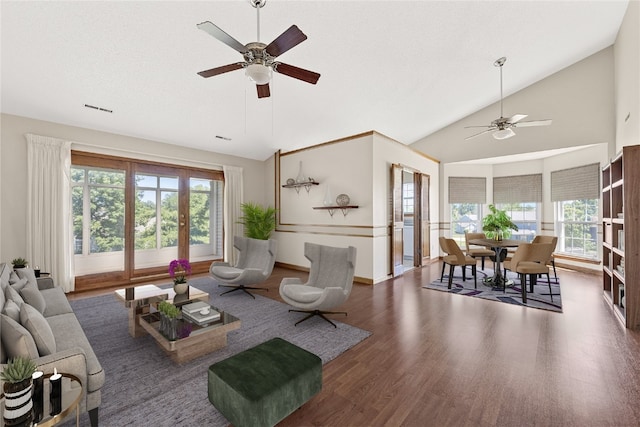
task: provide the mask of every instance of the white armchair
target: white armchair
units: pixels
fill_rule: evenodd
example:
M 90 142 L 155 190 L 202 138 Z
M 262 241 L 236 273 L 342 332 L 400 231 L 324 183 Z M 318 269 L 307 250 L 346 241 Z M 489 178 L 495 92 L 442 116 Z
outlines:
M 306 242 L 305 247 L 305 256 L 311 263 L 308 280 L 305 284 L 298 278 L 284 278 L 281 282 L 279 291 L 283 300 L 297 309 L 290 309 L 289 312 L 307 313 L 307 316 L 295 323 L 296 325 L 316 315 L 337 327 L 325 314 L 348 314 L 344 312 L 337 312 L 325 311 L 334 308 L 345 302 L 351 293 L 354 275 L 356 256 L 356 248 L 351 246 L 347 248 L 330 247 Z
M 237 236 L 234 239 L 234 246 L 239 252 L 239 257 L 235 266 L 231 266 L 228 262 L 213 262 L 210 268 L 210 273 L 213 278 L 223 283 L 219 286 L 232 288 L 224 292 L 220 295 L 240 290 L 250 295 L 254 298 L 256 297 L 248 290 L 268 290 L 267 288 L 252 286 L 263 282 L 270 276 L 273 269 L 276 257 L 277 247 L 277 241 L 273 240 L 261 240 Z

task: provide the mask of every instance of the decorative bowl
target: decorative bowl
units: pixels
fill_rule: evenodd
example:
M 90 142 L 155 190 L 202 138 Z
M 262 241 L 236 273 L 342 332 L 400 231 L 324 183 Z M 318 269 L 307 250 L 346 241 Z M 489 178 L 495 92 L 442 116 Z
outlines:
M 349 204 L 350 200 L 349 196 L 346 194 L 339 194 L 336 198 L 336 202 L 338 206 L 346 206 Z
M 292 185 L 296 183 L 295 179 L 291 178 L 289 178 L 288 180 L 287 178 L 286 184 L 288 185 Z
M 200 313 L 201 315 L 205 315 L 209 314 L 210 310 L 208 307 L 207 307 L 200 309 Z

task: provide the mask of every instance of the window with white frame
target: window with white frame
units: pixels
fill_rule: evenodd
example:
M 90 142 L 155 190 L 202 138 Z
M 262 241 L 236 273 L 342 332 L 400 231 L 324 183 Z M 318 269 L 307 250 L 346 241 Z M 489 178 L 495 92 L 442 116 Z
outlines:
M 556 231 L 558 238 L 556 253 L 561 253 L 573 256 L 596 259 L 599 254 L 598 233 L 600 186 L 600 167 L 598 163 L 597 163 L 551 172 L 551 200 L 555 203 L 556 213 Z
M 583 199 L 581 200 L 568 200 L 556 202 L 557 210 L 557 222 L 556 227 L 558 231 L 558 243 L 556 252 L 574 256 L 589 258 L 597 258 L 598 254 L 598 219 L 599 199 Z
M 477 232 L 481 231 L 482 206 L 486 201 L 486 177 L 449 177 L 448 183 L 449 189 L 449 197 L 451 225 L 450 237 L 456 241 L 460 246 L 464 247 L 465 243 L 465 232 Z
M 499 177 L 495 177 L 493 181 L 494 198 L 494 202 L 497 208 L 505 211 L 518 228 L 518 230 L 510 230 L 510 234 L 509 238 L 522 241 L 531 242 L 540 228 L 540 208 L 542 200 L 542 174 L 530 174 L 526 175 L 520 175 Z
M 535 236 L 538 233 L 540 221 L 538 212 L 539 212 L 540 203 L 528 202 L 522 202 L 518 203 L 501 203 L 496 205 L 497 209 L 505 210 L 507 214 L 519 229 L 516 231 L 511 229 L 510 239 L 520 240 L 528 242 L 531 242 Z

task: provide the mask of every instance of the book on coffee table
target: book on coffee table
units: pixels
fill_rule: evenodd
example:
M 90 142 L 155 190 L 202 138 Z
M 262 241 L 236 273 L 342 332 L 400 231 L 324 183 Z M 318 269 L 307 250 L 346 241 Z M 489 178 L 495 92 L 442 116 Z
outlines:
M 201 310 L 206 308 L 210 308 L 210 306 L 207 302 L 201 301 L 197 301 L 192 303 L 186 304 L 181 307 L 183 313 L 187 313 L 190 314 L 195 312 L 199 312 Z
M 219 320 L 221 316 L 219 312 L 212 308 L 211 307 L 207 314 L 202 314 L 198 311 L 191 313 L 183 311 L 183 318 L 185 318 L 200 326 Z

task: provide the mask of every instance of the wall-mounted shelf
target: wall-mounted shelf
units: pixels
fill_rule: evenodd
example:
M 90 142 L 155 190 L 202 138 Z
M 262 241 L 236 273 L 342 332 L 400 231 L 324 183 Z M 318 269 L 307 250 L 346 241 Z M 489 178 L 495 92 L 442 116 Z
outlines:
M 342 206 L 336 205 L 334 206 L 329 206 L 313 207 L 313 209 L 320 210 L 327 210 L 332 218 L 334 212 L 338 209 L 342 211 L 343 215 L 345 217 L 350 209 L 356 209 L 360 207 L 357 205 L 348 205 Z
M 281 186 L 284 188 L 291 188 L 295 189 L 298 194 L 300 190 L 300 188 L 304 187 L 307 192 L 308 193 L 313 185 L 319 185 L 319 183 L 315 181 L 307 181 L 305 182 L 297 182 L 293 184 L 285 184 Z

